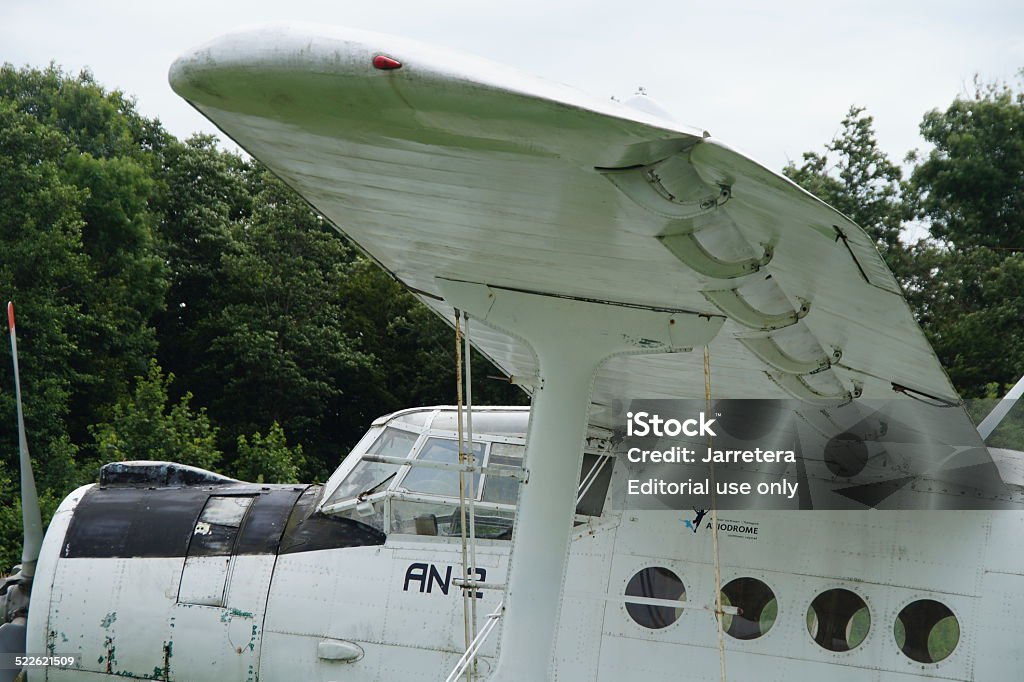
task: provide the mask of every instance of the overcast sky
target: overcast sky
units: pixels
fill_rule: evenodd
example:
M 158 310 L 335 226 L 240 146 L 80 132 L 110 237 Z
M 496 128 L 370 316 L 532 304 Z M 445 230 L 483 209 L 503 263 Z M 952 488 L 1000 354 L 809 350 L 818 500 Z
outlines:
M 931 1 L 859 0 L 851 2 L 751 0 L 608 2 L 514 0 L 510 2 L 424 0 L 248 0 L 241 2 L 222 0 L 0 0 L 0 61 L 41 66 L 52 60 L 73 71 L 88 67 L 103 84 L 135 95 L 142 114 L 159 118 L 177 136 L 215 130 L 171 91 L 165 74 L 176 55 L 238 25 L 291 20 L 336 24 L 401 35 L 466 51 L 596 94 L 625 99 L 641 85 L 682 123 L 702 127 L 774 169 L 831 139 L 850 104 L 865 105 L 874 116 L 881 147 L 897 162 L 912 148 L 924 148 L 917 129 L 924 111 L 947 106 L 956 95 L 970 93 L 972 76 L 1016 82 L 1016 73 L 1024 64 L 1024 3 L 1020 0 Z

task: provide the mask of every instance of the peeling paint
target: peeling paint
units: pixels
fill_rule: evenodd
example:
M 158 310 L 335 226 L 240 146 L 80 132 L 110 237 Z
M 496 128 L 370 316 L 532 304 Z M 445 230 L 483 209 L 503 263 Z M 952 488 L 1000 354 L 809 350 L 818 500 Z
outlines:
M 170 680 L 170 663 L 173 653 L 173 641 L 168 641 L 163 644 L 163 661 L 162 680 Z
M 100 656 L 98 663 L 102 663 L 106 658 L 106 673 L 111 674 L 114 672 L 113 667 L 116 663 L 115 653 L 116 649 L 114 645 L 112 637 L 107 636 L 104 641 L 104 645 L 106 649 L 106 656 Z
M 109 629 L 112 624 L 116 621 L 117 617 L 116 612 L 110 612 L 101 620 L 101 626 L 105 629 Z
M 235 617 L 249 618 L 250 619 L 254 618 L 254 614 L 252 612 L 242 611 L 235 608 L 225 609 L 220 618 L 221 623 L 228 623 Z

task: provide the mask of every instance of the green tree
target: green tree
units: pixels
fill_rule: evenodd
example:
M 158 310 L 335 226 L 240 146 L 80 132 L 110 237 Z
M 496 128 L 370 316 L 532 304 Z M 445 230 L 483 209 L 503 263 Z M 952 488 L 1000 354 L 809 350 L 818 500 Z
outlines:
M 138 377 L 134 393 L 113 407 L 111 421 L 97 425 L 94 429 L 97 451 L 102 461 L 135 460 L 172 461 L 212 470 L 222 457 L 216 446 L 217 429 L 211 424 L 204 407 L 195 412 L 191 407 L 192 394 L 187 392 L 176 404 L 169 405 L 168 387 L 174 380 L 174 374 L 164 375 L 159 365 L 153 360 L 145 377 Z
M 145 118 L 137 112 L 134 100 L 118 89 L 109 91 L 97 83 L 92 73 L 85 69 L 75 77 L 52 63 L 44 69 L 17 68 L 9 64 L 0 65 L 0 99 L 5 100 L 17 110 L 31 116 L 48 128 L 61 131 L 67 138 L 69 145 L 78 151 L 97 158 L 130 157 L 141 161 L 155 171 L 161 166 L 160 153 L 173 139 L 157 120 Z
M 89 272 L 81 241 L 83 193 L 63 178 L 60 165 L 67 139 L 0 99 L 0 244 L 4 245 L 0 262 L 0 291 L 16 301 L 21 345 L 21 374 L 25 396 L 25 419 L 40 487 L 69 487 L 78 479 L 74 463 L 76 448 L 71 442 L 66 424 L 71 415 L 71 396 L 81 377 L 78 367 L 83 358 L 78 330 L 83 317 L 78 292 L 88 284 Z M 0 434 L 7 471 L 17 471 L 17 442 L 12 367 L 8 353 L 0 366 Z
M 1007 85 L 983 84 L 976 79 L 974 98 L 957 98 L 945 111 L 933 110 L 925 114 L 921 127 L 922 137 L 935 146 L 913 171 L 912 183 L 919 196 L 918 214 L 927 221 L 931 236 L 939 242 L 961 248 L 983 247 L 1002 252 L 1024 250 L 1024 102 L 1024 92 L 1015 92 Z
M 195 335 L 205 343 L 197 370 L 189 380 L 223 428 L 225 450 L 240 436 L 267 428 L 273 422 L 287 425 L 289 433 L 303 444 L 307 459 L 307 474 L 320 477 L 330 472 L 368 424 L 361 411 L 362 405 L 376 401 L 380 378 L 372 360 L 345 331 L 342 293 L 346 265 L 355 255 L 322 220 L 268 172 L 254 178 L 253 215 L 234 225 L 232 245 L 220 258 L 216 289 L 208 302 L 212 312 L 201 320 Z
M 82 274 L 74 284 L 61 291 L 59 296 L 73 304 L 77 319 L 59 327 L 75 350 L 60 374 L 67 383 L 68 410 L 61 418 L 71 442 L 88 447 L 88 429 L 94 415 L 110 406 L 127 391 L 132 376 L 145 371 L 146 363 L 156 350 L 156 339 L 149 318 L 162 307 L 166 282 L 164 259 L 155 248 L 153 229 L 158 218 L 149 206 L 160 196 L 159 170 L 163 167 L 163 151 L 171 139 L 156 121 L 147 120 L 135 111 L 134 102 L 119 91 L 106 92 L 86 71 L 74 77 L 53 66 L 43 70 L 5 65 L 0 68 L 0 100 L 12 111 L 31 119 L 57 141 L 35 156 L 36 162 L 53 163 L 59 180 L 76 191 L 75 256 Z M 15 294 L 34 287 L 23 281 L 12 284 Z
M 81 192 L 62 177 L 60 161 L 68 140 L 0 98 L 0 291 L 17 304 L 22 386 L 26 394 L 25 417 L 36 478 L 43 502 L 44 520 L 48 519 L 55 502 L 82 479 L 75 460 L 77 449 L 69 435 L 66 422 L 71 412 L 70 401 L 79 375 L 75 365 L 82 355 L 75 334 L 82 315 L 77 291 L 88 282 L 88 267 L 81 251 Z M 11 356 L 4 351 L 0 365 L 0 513 L 0 571 L 8 568 L 20 558 L 22 535 L 18 484 L 17 441 Z
M 237 457 L 232 467 L 233 475 L 241 480 L 262 483 L 289 483 L 298 482 L 304 459 L 301 445 L 288 447 L 284 429 L 275 421 L 265 437 L 257 432 L 249 438 L 239 435 L 237 443 Z
M 985 396 L 991 383 L 1002 385 L 1013 383 L 1024 371 L 1024 302 L 1020 294 L 1024 286 L 1024 94 L 1004 86 L 977 83 L 974 98 L 958 98 L 944 111 L 934 110 L 925 114 L 921 127 L 922 137 L 935 146 L 913 171 L 910 184 L 914 192 L 917 216 L 927 224 L 931 240 L 916 252 L 928 276 L 920 276 L 918 310 L 926 331 L 958 390 L 969 398 Z
M 347 334 L 371 347 L 383 381 L 381 402 L 366 406 L 378 414 L 367 412 L 362 415 L 368 421 L 386 412 L 419 405 L 454 404 L 456 400 L 456 382 L 453 321 L 448 325 L 378 266 L 365 259 L 357 259 L 346 266 L 346 276 L 343 282 L 344 317 Z M 473 397 L 476 404 L 524 405 L 528 403 L 527 394 L 506 382 L 489 378 L 502 375 L 485 357 L 473 351 Z
M 83 313 L 78 332 L 88 350 L 81 360 L 82 377 L 73 396 L 73 413 L 89 415 L 99 405 L 108 404 L 126 391 L 130 377 L 145 371 L 147 360 L 155 354 L 157 345 L 150 319 L 162 306 L 168 280 L 164 260 L 156 248 L 153 231 L 156 219 L 149 209 L 155 183 L 148 169 L 129 157 L 96 158 L 87 153 L 70 153 L 65 160 L 65 177 L 83 192 L 82 217 L 83 251 L 87 259 L 90 278 L 78 293 Z M 88 425 L 78 420 L 72 426 L 72 434 L 81 436 Z
M 201 321 L 218 312 L 218 291 L 222 274 L 222 256 L 234 250 L 239 222 L 251 212 L 252 196 L 247 177 L 253 172 L 252 165 L 237 155 L 218 149 L 214 137 L 197 135 L 182 143 L 172 143 L 166 150 L 167 165 L 162 175 L 166 193 L 160 200 L 161 219 L 157 229 L 169 270 L 169 284 L 163 309 L 154 317 L 159 343 L 159 357 L 162 365 L 175 371 L 181 384 L 205 394 L 197 371 L 204 351 L 212 340 L 204 334 Z
M 790 162 L 783 170 L 784 174 L 849 217 L 873 238 L 883 257 L 899 279 L 902 275 L 906 264 L 906 251 L 900 239 L 905 221 L 911 217 L 911 212 L 903 199 L 902 171 L 878 147 L 871 116 L 867 115 L 863 107 L 852 106 L 842 121 L 840 133 L 825 146 L 825 153 L 805 152 L 800 166 Z
M 0 507 L 0 575 L 7 575 L 12 567 L 20 561 L 23 530 L 18 486 L 4 470 L 0 469 L 0 500 L 4 500 Z

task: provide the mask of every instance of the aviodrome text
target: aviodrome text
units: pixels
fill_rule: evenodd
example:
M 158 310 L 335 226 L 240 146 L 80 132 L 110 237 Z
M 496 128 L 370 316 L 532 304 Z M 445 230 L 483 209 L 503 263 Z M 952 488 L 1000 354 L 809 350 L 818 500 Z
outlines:
M 645 450 L 635 447 L 628 449 L 626 454 L 629 461 L 635 463 L 718 463 L 726 464 L 741 463 L 796 463 L 796 458 L 794 450 L 764 450 L 757 448 L 750 450 L 722 450 L 707 448 L 706 453 L 697 459 L 697 451 L 683 447 L 674 446 L 666 450 Z

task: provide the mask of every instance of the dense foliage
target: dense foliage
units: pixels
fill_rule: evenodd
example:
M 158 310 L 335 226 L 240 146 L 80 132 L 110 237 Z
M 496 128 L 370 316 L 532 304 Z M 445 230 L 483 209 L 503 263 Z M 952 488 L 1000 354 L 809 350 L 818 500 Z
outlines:
M 95 479 L 99 463 L 116 459 L 170 459 L 215 469 L 248 480 L 271 482 L 325 478 L 374 417 L 409 405 L 454 402 L 453 336 L 450 329 L 372 263 L 363 258 L 297 196 L 256 163 L 218 148 L 210 136 L 177 141 L 159 123 L 139 115 L 130 97 L 103 89 L 90 75 L 4 66 L 0 73 L 0 293 L 17 301 L 27 429 L 46 516 L 72 487 Z M 908 157 L 909 177 L 877 147 L 871 116 L 852 107 L 834 141 L 785 169 L 786 174 L 856 220 L 876 239 L 955 384 L 968 397 L 991 397 L 1024 372 L 1024 97 L 1006 87 L 979 86 L 975 97 L 926 114 L 920 130 L 933 149 L 921 158 Z M 21 545 L 15 420 L 10 362 L 0 362 L 0 571 L 15 561 Z M 473 390 L 478 403 L 522 402 L 523 396 L 506 384 L 479 379 Z M 493 373 L 480 357 L 475 378 Z
M 380 269 L 365 260 L 296 195 L 256 163 L 219 149 L 210 136 L 178 141 L 156 121 L 142 117 L 125 94 L 101 88 L 87 72 L 74 77 L 52 66 L 43 70 L 2 67 L 0 79 L 0 296 L 16 301 L 27 430 L 46 517 L 74 486 L 94 480 L 100 463 L 118 459 L 167 459 L 215 469 L 247 480 L 270 482 L 325 479 L 375 417 L 405 407 L 455 401 L 453 332 Z M 5 351 L 0 370 L 0 573 L 17 559 L 22 544 L 11 362 Z M 475 395 L 479 402 L 522 404 L 524 396 L 509 384 L 481 379 L 496 372 L 477 356 Z

